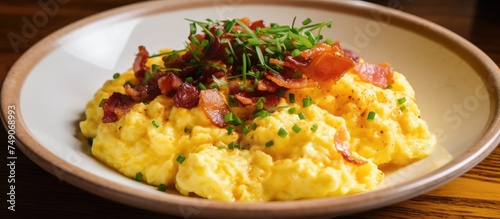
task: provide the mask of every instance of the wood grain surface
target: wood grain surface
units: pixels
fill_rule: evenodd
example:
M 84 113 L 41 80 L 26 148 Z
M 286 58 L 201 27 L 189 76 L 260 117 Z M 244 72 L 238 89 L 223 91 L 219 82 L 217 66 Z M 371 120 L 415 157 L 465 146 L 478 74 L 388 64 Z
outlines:
M 0 190 L 4 198 L 1 202 L 0 218 L 88 218 L 92 217 L 103 218 L 177 218 L 116 203 L 91 194 L 59 180 L 39 167 L 25 156 L 19 153 L 15 168 L 16 186 L 16 212 L 7 210 L 8 188 L 6 184 L 9 171 L 7 165 L 7 131 L 2 127 L 0 133 L 0 145 L 2 145 L 1 185 Z M 354 215 L 346 216 L 342 218 L 500 218 L 500 147 L 498 147 L 485 160 L 462 176 L 432 191 L 412 199 L 390 206 Z M 440 1 L 428 0 L 370 0 L 374 3 L 387 6 L 397 4 L 399 10 L 417 15 L 450 29 L 470 41 L 481 49 L 500 66 L 500 1 L 484 0 L 444 0 Z M 49 34 L 70 23 L 105 10 L 132 3 L 138 0 L 51 0 L 60 2 L 60 6 L 54 16 L 50 16 L 47 22 L 20 42 L 14 44 L 6 38 L 10 32 L 21 36 L 25 18 L 31 18 L 42 9 L 40 2 L 50 2 L 50 0 L 1 0 L 0 5 L 0 83 L 2 83 L 8 71 L 16 60 L 30 47 Z

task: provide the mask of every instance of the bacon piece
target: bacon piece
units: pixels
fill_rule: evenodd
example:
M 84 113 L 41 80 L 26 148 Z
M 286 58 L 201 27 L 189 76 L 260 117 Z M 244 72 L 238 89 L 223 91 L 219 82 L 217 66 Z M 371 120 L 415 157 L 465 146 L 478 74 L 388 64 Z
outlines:
M 210 119 L 211 123 L 218 127 L 223 128 L 226 124 L 224 120 L 224 115 L 230 112 L 229 106 L 227 105 L 222 96 L 216 89 L 210 89 L 206 90 L 201 90 L 199 97 L 199 105 L 203 111 L 206 116 Z
M 275 83 L 279 86 L 282 87 L 292 89 L 308 87 L 314 87 L 319 85 L 316 81 L 309 80 L 306 78 L 286 78 L 281 74 L 276 74 L 268 72 L 266 72 L 265 75 L 266 78 Z
M 128 95 L 134 100 L 138 102 L 141 102 L 141 100 L 146 99 L 148 96 L 147 91 L 144 89 L 137 90 L 133 88 L 129 85 L 126 85 L 125 87 L 125 91 L 127 95 Z
M 179 77 L 174 74 L 170 72 L 169 71 L 166 75 L 158 79 L 158 86 L 161 91 L 161 92 L 163 95 L 172 96 L 174 95 L 176 90 L 180 87 L 183 82 Z
M 310 63 L 306 66 L 302 66 L 287 62 L 293 65 L 301 72 L 308 77 L 314 80 L 322 85 L 326 85 L 337 82 L 344 74 L 346 71 L 355 66 L 354 61 L 349 57 L 344 55 L 342 49 L 337 45 L 333 45 L 331 46 L 327 44 L 321 43 L 310 49 L 302 51 L 301 56 L 306 59 L 310 59 Z
M 258 28 L 256 27 L 263 28 L 265 27 L 264 22 L 263 20 L 259 20 L 252 22 L 249 26 L 250 29 L 255 30 Z
M 343 125 L 342 127 L 338 129 L 334 137 L 334 141 L 336 150 L 340 153 L 345 160 L 352 163 L 356 165 L 362 165 L 366 163 L 367 161 L 359 159 L 353 156 L 350 151 L 349 140 L 349 136 L 347 130 Z
M 345 55 L 351 58 L 356 64 L 359 63 L 360 58 L 356 53 L 351 50 L 346 49 L 342 49 L 344 54 Z
M 220 47 L 221 47 L 220 38 L 215 36 L 210 46 L 206 51 L 204 55 L 204 58 L 209 59 L 213 58 L 217 53 L 218 52 Z
M 229 93 L 232 94 L 244 93 L 244 90 L 240 90 L 239 87 L 239 83 L 234 81 L 230 81 L 229 84 Z
M 256 103 L 257 99 L 257 97 L 250 97 L 246 95 L 244 94 L 246 93 L 236 93 L 235 95 L 234 93 L 234 98 L 241 104 L 245 106 L 247 105 L 254 104 Z
M 119 119 L 119 117 L 126 113 L 130 111 L 130 109 L 138 102 L 134 102 L 130 96 L 125 94 L 117 93 L 119 92 L 114 92 L 101 106 L 103 110 L 104 114 L 102 118 L 102 122 L 104 123 L 108 123 L 115 122 Z
M 285 57 L 285 61 L 284 66 L 291 68 L 295 70 L 300 67 L 306 67 L 311 63 L 311 59 L 306 59 L 302 56 L 298 56 L 294 57 L 290 56 L 286 56 L 288 57 Z
M 199 99 L 199 92 L 197 88 L 192 85 L 188 83 L 184 83 L 179 86 L 179 87 L 176 93 L 173 98 L 175 106 L 189 109 L 194 107 L 198 105 Z
M 147 68 L 146 64 L 149 57 L 149 53 L 148 52 L 144 46 L 139 46 L 139 51 L 136 56 L 135 60 L 133 64 L 133 69 L 135 77 L 140 81 L 144 81 L 143 80 L 145 77 L 145 72 L 149 71 L 148 70 L 148 66 Z
M 152 84 L 139 85 L 134 88 L 133 88 L 129 85 L 128 84 L 125 88 L 125 92 L 136 102 L 147 102 L 151 101 L 161 94 L 161 92 L 157 84 L 151 83 Z
M 259 96 L 253 95 L 253 96 L 248 93 L 238 93 L 234 95 L 235 99 L 241 104 L 245 106 L 248 105 L 256 105 L 259 98 Z M 279 102 L 280 99 L 278 95 L 274 94 L 266 94 L 268 95 L 260 96 L 265 98 L 263 109 L 266 110 L 276 106 Z
M 353 70 L 365 81 L 373 84 L 381 88 L 385 88 L 390 84 L 394 83 L 394 75 L 392 67 L 387 63 L 376 64 L 364 63 L 359 63 Z
M 278 95 L 274 94 L 270 94 L 265 96 L 265 100 L 264 107 L 262 107 L 266 110 L 271 108 L 277 106 L 280 100 L 280 97 Z
M 277 84 L 268 79 L 264 78 L 260 80 L 259 80 L 257 84 L 257 90 L 262 91 L 266 91 L 271 93 L 275 93 L 279 87 Z

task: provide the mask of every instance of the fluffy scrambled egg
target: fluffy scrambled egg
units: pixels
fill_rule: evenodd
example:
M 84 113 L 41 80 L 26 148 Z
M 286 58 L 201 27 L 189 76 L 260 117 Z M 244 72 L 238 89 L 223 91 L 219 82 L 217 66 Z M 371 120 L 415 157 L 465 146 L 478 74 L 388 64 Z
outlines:
M 86 120 L 79 123 L 85 137 L 93 138 L 92 155 L 127 176 L 135 179 L 137 173 L 142 173 L 142 181 L 152 185 L 174 187 L 183 195 L 193 194 L 210 199 L 228 201 L 253 201 L 290 200 L 352 194 L 374 189 L 383 179 L 384 174 L 379 167 L 385 165 L 399 167 L 428 156 L 436 140 L 422 119 L 414 98 L 414 92 L 404 76 L 395 72 L 392 89 L 383 89 L 363 81 L 355 74 L 348 72 L 335 84 L 327 88 L 289 89 L 277 106 L 287 105 L 287 108 L 278 108 L 266 117 L 259 117 L 245 121 L 243 125 L 230 132 L 225 128 L 220 128 L 212 124 L 199 107 L 188 109 L 175 107 L 171 98 L 161 95 L 149 103 L 138 103 L 115 123 L 101 123 L 103 113 L 99 103 L 114 92 L 124 93 L 123 83 L 136 80 L 131 70 L 112 80 L 107 81 L 87 105 L 85 110 Z M 359 165 L 346 161 L 335 147 L 336 138 L 348 142 L 352 156 L 365 162 Z M 313 105 L 303 108 L 301 100 L 306 97 L 312 97 Z M 289 104 L 288 93 L 295 93 L 296 103 Z M 227 91 L 222 89 L 220 93 L 227 97 Z M 283 128 L 287 134 L 277 135 Z M 374 112 L 373 118 L 367 119 L 369 113 Z M 297 112 L 289 113 L 290 108 L 295 108 Z M 160 62 L 157 58 L 147 63 Z M 295 127 L 296 124 L 300 129 L 297 133 Z M 306 118 L 301 119 L 299 113 Z
M 191 21 L 189 41 L 184 49 L 151 56 L 144 46 L 140 46 L 131 70 L 106 82 L 87 105 L 85 111 L 86 119 L 79 124 L 84 137 L 92 139 L 91 151 L 96 158 L 127 176 L 154 186 L 160 190 L 174 188 L 183 195 L 194 195 L 213 200 L 257 202 L 340 196 L 373 190 L 384 178 L 383 170 L 401 167 L 428 156 L 437 141 L 421 118 L 412 87 L 403 75 L 396 72 L 386 63 L 376 65 L 364 62 L 351 51 L 340 48 L 340 43 L 327 40 L 320 42 L 322 35 L 315 36 L 313 32 L 320 32 L 321 27 L 331 27 L 331 20 L 310 25 L 311 20 L 305 19 L 301 28 L 279 25 L 265 26 L 262 20 L 252 22 L 247 18 L 218 21 Z M 197 27 L 201 27 L 201 33 L 197 33 Z

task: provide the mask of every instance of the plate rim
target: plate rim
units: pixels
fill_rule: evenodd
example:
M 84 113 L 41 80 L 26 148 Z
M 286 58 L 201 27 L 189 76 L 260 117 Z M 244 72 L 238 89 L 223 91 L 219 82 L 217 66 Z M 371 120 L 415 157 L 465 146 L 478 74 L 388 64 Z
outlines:
M 16 127 L 17 146 L 28 157 L 38 165 L 53 175 L 79 188 L 96 195 L 124 204 L 149 210 L 181 216 L 185 209 L 200 209 L 200 216 L 235 217 L 269 217 L 300 216 L 346 214 L 373 209 L 398 202 L 421 194 L 437 187 L 461 175 L 476 165 L 489 155 L 500 142 L 500 119 L 499 115 L 500 71 L 497 66 L 486 54 L 466 40 L 445 28 L 410 14 L 370 3 L 357 1 L 309 1 L 305 2 L 282 0 L 278 1 L 244 0 L 240 4 L 284 4 L 324 9 L 336 11 L 343 10 L 347 13 L 367 17 L 366 12 L 373 10 L 381 12 L 386 11 L 392 14 L 393 21 L 388 25 L 398 26 L 440 43 L 446 43 L 448 48 L 453 47 L 452 51 L 465 60 L 479 73 L 489 92 L 491 104 L 490 113 L 485 130 L 478 140 L 465 152 L 440 168 L 413 180 L 391 187 L 365 193 L 342 197 L 342 201 L 335 197 L 309 200 L 267 202 L 263 203 L 231 203 L 207 200 L 161 193 L 154 191 L 138 193 L 132 188 L 120 190 L 121 184 L 95 176 L 86 170 L 77 167 L 51 153 L 33 138 L 25 124 L 19 110 L 17 110 Z M 2 123 L 6 129 L 7 105 L 20 106 L 20 92 L 29 73 L 45 55 L 56 49 L 58 40 L 80 28 L 98 21 L 108 19 L 139 18 L 145 14 L 174 11 L 180 8 L 194 8 L 208 6 L 213 1 L 198 0 L 185 2 L 173 1 L 151 1 L 135 3 L 108 10 L 79 20 L 60 29 L 41 40 L 26 51 L 16 62 L 8 72 L 3 84 L 1 93 Z M 388 193 L 391 198 L 385 198 L 383 202 L 375 202 Z M 423 33 L 438 33 L 433 39 Z M 360 201 L 360 196 L 364 200 L 363 204 L 351 205 Z M 224 215 L 221 211 L 231 211 L 232 215 Z M 406 25 L 420 28 L 411 30 Z M 341 208 L 327 208 L 335 205 Z M 334 6 L 340 9 L 333 10 Z

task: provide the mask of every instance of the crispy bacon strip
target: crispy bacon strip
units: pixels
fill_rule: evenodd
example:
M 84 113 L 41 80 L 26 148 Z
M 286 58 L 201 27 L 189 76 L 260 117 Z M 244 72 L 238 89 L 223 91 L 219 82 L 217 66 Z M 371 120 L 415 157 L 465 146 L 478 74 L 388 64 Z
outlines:
M 248 105 L 256 105 L 259 98 L 259 96 L 255 95 L 251 95 L 248 93 L 238 93 L 234 95 L 235 99 L 241 104 L 245 106 Z M 263 108 L 265 110 L 269 109 L 278 105 L 280 99 L 278 95 L 274 94 L 268 94 L 264 96 L 265 100 Z
M 268 94 L 270 95 L 266 95 L 265 98 L 264 109 L 267 110 L 278 105 L 280 98 L 278 95 L 274 94 Z
M 349 138 L 347 130 L 343 125 L 340 129 L 338 129 L 334 137 L 334 141 L 336 150 L 340 153 L 345 160 L 352 163 L 356 165 L 362 165 L 366 163 L 367 161 L 359 159 L 353 156 L 350 151 L 349 140 Z
M 266 72 L 265 75 L 266 78 L 275 83 L 279 86 L 282 87 L 292 89 L 310 87 L 314 87 L 318 85 L 319 84 L 315 81 L 309 80 L 306 78 L 300 77 L 302 78 L 286 78 L 281 74 L 276 74 L 268 72 Z
M 342 49 L 344 54 L 345 55 L 351 58 L 356 64 L 359 63 L 360 59 L 360 58 L 354 51 L 346 49 Z
M 189 109 L 197 106 L 199 101 L 199 92 L 197 88 L 192 85 L 188 83 L 184 83 L 179 86 L 179 87 L 173 98 L 175 106 Z
M 224 115 L 230 112 L 229 106 L 225 103 L 224 99 L 220 93 L 215 89 L 210 89 L 206 90 L 200 90 L 199 105 L 206 116 L 210 119 L 211 123 L 221 128 L 223 128 L 226 124 L 224 120 Z
M 257 90 L 262 91 L 266 91 L 272 93 L 276 93 L 276 92 L 279 87 L 277 84 L 269 80 L 270 79 L 263 79 L 259 80 L 257 84 Z
M 104 114 L 102 118 L 102 122 L 105 123 L 109 123 L 114 122 L 118 120 L 120 116 L 130 111 L 131 108 L 136 104 L 129 95 L 123 94 L 116 92 L 114 92 L 101 106 L 103 110 Z
M 238 93 L 234 94 L 235 99 L 241 104 L 245 106 L 248 105 L 255 104 L 257 100 L 257 98 L 255 97 L 249 97 L 243 93 Z
M 343 51 L 339 45 L 335 44 L 331 46 L 325 43 L 321 43 L 310 49 L 302 51 L 301 56 L 307 60 L 311 60 L 307 66 L 298 66 L 294 64 L 303 74 L 319 83 L 321 85 L 326 85 L 337 82 L 344 74 L 348 70 L 355 66 L 354 61 L 349 57 L 344 55 Z
M 359 63 L 353 70 L 365 81 L 373 84 L 381 88 L 385 88 L 390 84 L 394 83 L 394 75 L 392 67 L 387 63 L 376 64 L 364 63 Z
M 161 92 L 163 95 L 172 96 L 174 95 L 176 90 L 180 87 L 183 82 L 181 78 L 170 72 L 168 72 L 165 76 L 158 79 L 158 86 L 161 91 Z
M 146 65 L 147 61 L 149 57 L 149 53 L 148 52 L 144 46 L 139 46 L 139 51 L 136 56 L 135 60 L 133 64 L 133 69 L 135 76 L 139 81 L 143 81 L 144 77 L 145 79 L 145 74 L 148 70 L 148 68 Z

